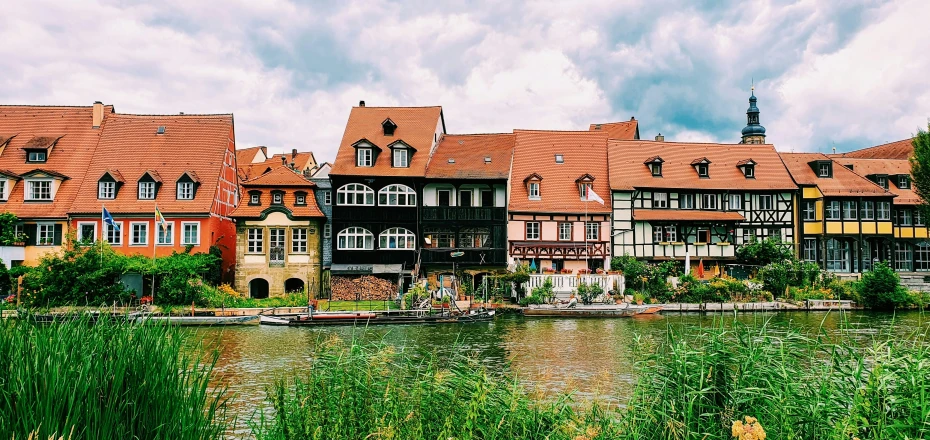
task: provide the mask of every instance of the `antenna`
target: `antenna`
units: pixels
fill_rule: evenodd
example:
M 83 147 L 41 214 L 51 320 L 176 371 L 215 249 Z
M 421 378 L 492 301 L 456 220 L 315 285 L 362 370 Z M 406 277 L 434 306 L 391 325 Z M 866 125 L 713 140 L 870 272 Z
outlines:
M 833 145 L 832 150 L 833 154 L 836 154 L 836 151 L 835 142 L 832 142 Z

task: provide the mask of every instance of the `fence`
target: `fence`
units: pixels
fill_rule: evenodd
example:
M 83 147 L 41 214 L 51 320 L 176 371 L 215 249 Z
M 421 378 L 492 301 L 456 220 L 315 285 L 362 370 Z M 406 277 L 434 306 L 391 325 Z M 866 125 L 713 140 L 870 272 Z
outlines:
M 541 274 L 531 274 L 530 279 L 527 283 L 527 293 L 534 288 L 542 286 L 546 279 L 551 279 L 554 293 L 559 294 L 569 294 L 577 291 L 577 288 L 580 283 L 593 284 L 597 284 L 606 292 L 612 290 L 616 287 L 619 293 L 623 293 L 624 289 L 624 279 L 623 275 L 613 274 L 587 274 L 583 275 Z

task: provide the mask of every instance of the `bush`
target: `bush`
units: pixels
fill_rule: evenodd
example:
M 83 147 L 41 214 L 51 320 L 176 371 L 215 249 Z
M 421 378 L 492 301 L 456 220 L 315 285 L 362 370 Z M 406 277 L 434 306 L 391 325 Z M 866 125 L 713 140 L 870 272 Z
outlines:
M 900 284 L 900 277 L 886 262 L 877 262 L 871 271 L 864 273 L 859 284 L 859 291 L 862 302 L 865 307 L 884 310 L 907 306 L 911 304 L 911 298 L 906 288 Z
M 800 287 L 805 287 L 813 285 L 824 280 L 824 276 L 821 270 L 817 264 L 812 262 L 799 260 L 795 258 L 789 258 L 789 259 L 769 264 L 760 269 L 758 275 L 761 280 L 764 289 L 778 296 L 783 296 L 789 286 Z
M 588 284 L 589 283 L 580 282 L 577 288 L 577 292 L 580 299 L 583 304 L 591 304 L 595 298 L 603 295 L 604 291 L 602 287 L 598 284 L 594 283 Z
M 538 299 L 542 304 L 549 303 L 554 299 L 555 295 L 553 291 L 553 283 L 550 277 L 546 277 L 542 285 L 533 289 L 529 295 Z
M 779 239 L 769 238 L 761 241 L 754 240 L 738 248 L 736 252 L 736 256 L 738 261 L 743 264 L 761 266 L 793 259 L 793 253 L 789 245 L 785 245 Z

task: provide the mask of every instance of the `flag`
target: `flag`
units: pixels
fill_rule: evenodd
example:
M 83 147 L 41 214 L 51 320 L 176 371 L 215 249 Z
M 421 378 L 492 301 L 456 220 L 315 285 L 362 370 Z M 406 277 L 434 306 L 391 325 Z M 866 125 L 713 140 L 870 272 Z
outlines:
M 161 228 L 163 233 L 167 233 L 167 225 L 165 219 L 163 215 L 159 210 L 156 204 L 155 211 L 155 221 Z
M 594 192 L 592 187 L 593 186 L 589 185 L 587 187 L 585 201 L 596 201 L 603 205 L 605 205 L 605 201 L 598 195 Z
M 118 232 L 120 232 L 120 229 L 107 209 L 104 206 L 102 213 L 102 219 L 103 223 L 112 227 Z

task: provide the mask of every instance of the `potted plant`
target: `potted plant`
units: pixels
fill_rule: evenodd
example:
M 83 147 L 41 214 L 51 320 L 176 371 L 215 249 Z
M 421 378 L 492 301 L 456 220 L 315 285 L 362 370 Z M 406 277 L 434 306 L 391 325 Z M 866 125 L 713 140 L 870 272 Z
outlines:
M 450 308 L 450 299 L 448 296 L 444 296 L 442 300 L 441 307 L 441 308 L 446 309 Z
M 578 271 L 579 274 L 589 274 L 591 273 L 590 269 L 584 268 L 580 269 Z
M 596 271 L 597 274 L 604 274 L 605 272 L 603 268 L 597 268 Z
M 572 274 L 573 270 L 568 268 L 564 268 L 560 270 L 561 275 L 562 274 Z
M 641 293 L 638 292 L 633 295 L 634 301 L 635 301 L 637 305 L 642 305 L 645 299 L 645 296 Z
M 543 268 L 543 273 L 546 274 L 554 274 L 555 272 L 555 270 L 554 269 L 550 267 L 545 267 L 547 268 Z

